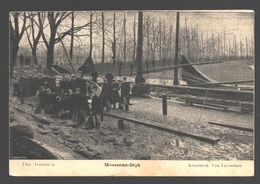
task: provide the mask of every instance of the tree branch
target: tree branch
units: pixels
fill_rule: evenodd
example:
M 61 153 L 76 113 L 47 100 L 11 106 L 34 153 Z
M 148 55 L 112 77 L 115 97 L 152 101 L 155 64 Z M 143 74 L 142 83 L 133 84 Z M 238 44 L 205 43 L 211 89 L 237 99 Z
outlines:
M 26 33 L 29 44 L 31 48 L 32 50 L 33 48 L 33 46 L 31 40 L 30 41 L 30 36 L 27 30 L 26 29 Z
M 70 13 L 63 12 L 61 16 L 60 17 L 60 18 L 56 23 L 57 28 L 63 20 L 67 18 L 67 17 L 71 15 L 71 11 Z
M 30 26 L 24 27 L 26 26 L 26 22 L 27 18 L 25 13 L 24 12 L 24 16 L 23 25 L 21 31 L 19 35 L 19 39 L 18 39 L 20 43 L 20 41 L 24 33 L 24 31 L 28 29 L 29 27 Z

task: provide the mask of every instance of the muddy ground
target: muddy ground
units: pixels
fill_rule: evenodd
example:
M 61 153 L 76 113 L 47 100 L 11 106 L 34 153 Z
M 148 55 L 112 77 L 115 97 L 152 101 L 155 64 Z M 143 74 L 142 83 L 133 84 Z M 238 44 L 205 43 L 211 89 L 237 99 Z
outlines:
M 186 111 L 178 112 L 179 117 L 166 117 L 155 113 L 146 109 L 144 103 L 142 108 L 135 108 L 139 103 L 143 103 L 143 99 L 137 98 L 133 99 L 134 103 L 129 112 L 126 112 L 115 109 L 110 113 L 130 118 L 134 118 L 143 121 L 159 124 L 183 131 L 205 136 L 221 138 L 219 142 L 215 144 L 211 144 L 185 136 L 181 136 L 125 121 L 124 120 L 125 129 L 118 129 L 118 119 L 105 116 L 103 122 L 100 122 L 100 128 L 88 130 L 83 128 L 84 126 L 75 123 L 68 119 L 60 119 L 52 118 L 47 114 L 43 114 L 39 115 L 49 123 L 44 123 L 38 119 L 32 116 L 37 104 L 37 97 L 30 97 L 22 104 L 18 98 L 11 96 L 10 101 L 10 127 L 22 125 L 32 129 L 34 135 L 33 139 L 56 155 L 58 159 L 132 159 L 187 160 L 252 160 L 254 156 L 254 133 L 238 130 L 210 125 L 202 121 L 194 123 L 188 119 L 179 118 L 187 116 Z M 190 109 L 189 114 L 199 113 Z M 12 85 L 13 81 L 10 81 L 10 90 L 12 90 Z M 10 154 L 15 158 L 20 158 L 15 155 Z M 158 99 L 158 106 L 162 105 Z M 35 72 L 38 68 L 34 68 Z

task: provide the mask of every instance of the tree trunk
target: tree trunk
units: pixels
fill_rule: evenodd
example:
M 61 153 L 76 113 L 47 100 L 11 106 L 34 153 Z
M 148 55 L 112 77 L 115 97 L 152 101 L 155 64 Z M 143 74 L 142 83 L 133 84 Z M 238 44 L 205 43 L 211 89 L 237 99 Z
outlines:
M 233 47 L 234 53 L 234 59 L 238 58 L 237 57 L 237 47 L 236 40 L 236 36 L 234 35 Z
M 215 58 L 215 48 L 214 35 L 213 31 L 212 29 L 211 41 L 212 39 L 211 49 L 212 47 L 211 51 L 212 49 L 211 53 L 213 61 Z
M 255 43 L 253 35 L 251 38 L 251 57 L 254 58 L 255 56 Z
M 74 38 L 74 12 L 72 12 L 72 16 L 71 21 L 72 21 L 71 24 L 71 30 L 72 28 L 71 35 L 70 50 L 70 57 L 71 61 L 73 57 L 73 52 Z
M 166 29 L 165 22 L 164 20 L 163 34 L 163 49 L 162 53 L 163 55 L 163 65 L 165 68 L 166 64 Z
M 203 58 L 204 61 L 205 59 L 204 55 L 205 57 L 204 50 L 204 46 L 203 33 L 201 35 L 201 56 L 202 54 L 201 59 Z
M 115 26 L 116 22 L 116 16 L 114 11 L 113 22 L 113 43 L 112 47 L 113 51 L 113 66 L 115 66 L 116 60 L 116 38 L 115 34 L 116 24 Z
M 10 48 L 10 77 L 13 78 L 14 78 L 13 73 L 14 68 L 16 61 L 17 54 L 19 49 L 19 43 L 17 43 L 17 33 L 13 28 L 11 24 L 11 20 L 9 23 L 9 29 L 10 33 L 9 31 Z M 19 22 L 18 21 L 18 18 L 15 17 L 15 21 Z M 17 25 L 19 23 L 16 23 L 16 27 Z
M 178 65 L 178 61 L 179 47 L 178 49 L 179 45 L 179 22 L 180 16 L 179 12 L 177 12 L 176 19 L 176 37 L 175 52 L 175 65 Z M 179 84 L 178 75 L 178 69 L 176 66 L 174 69 L 174 74 L 173 85 L 177 85 Z
M 32 54 L 35 66 L 36 65 L 38 65 L 37 55 L 37 51 L 36 48 L 32 48 Z
M 250 57 L 249 56 L 248 51 L 248 40 L 246 35 L 246 58 Z
M 90 44 L 89 57 L 92 58 L 92 45 L 93 47 L 92 42 L 92 20 L 93 14 L 91 11 L 90 18 Z
M 159 20 L 159 59 L 161 63 L 162 57 L 161 58 L 162 52 L 162 47 L 161 49 L 162 45 L 161 47 L 162 37 L 161 24 L 161 20 Z
M 16 61 L 17 54 L 19 49 L 19 46 L 13 45 L 12 44 L 10 41 L 11 46 L 10 44 L 10 77 L 13 78 L 13 72 Z
M 187 53 L 187 57 L 190 58 L 190 43 L 189 34 L 187 22 L 186 12 L 185 15 L 185 24 L 186 38 Z
M 133 32 L 134 45 L 133 50 L 133 63 L 136 64 L 136 57 L 135 59 L 136 51 L 136 25 L 135 14 L 134 12 L 134 17 Z
M 224 55 L 224 60 L 226 60 L 226 32 L 224 28 L 224 43 L 223 47 Z
M 54 62 L 54 42 L 50 42 L 48 47 L 47 50 L 47 60 L 46 67 L 49 69 L 51 69 L 51 66 Z
M 13 78 L 13 72 L 16 61 L 17 54 L 19 49 L 19 43 L 24 33 L 25 29 L 26 21 L 26 17 L 24 12 L 24 16 L 23 25 L 19 34 L 19 24 L 18 19 L 19 13 L 15 13 L 13 14 L 14 18 L 14 27 L 15 25 L 14 29 L 11 22 L 11 19 L 9 19 L 9 28 L 10 52 L 10 77 Z M 11 17 L 11 14 L 10 15 Z
M 155 53 L 156 49 L 155 38 L 155 26 L 154 28 L 155 23 L 153 21 L 152 27 L 152 31 L 153 35 L 152 39 L 153 45 L 152 60 L 152 64 L 154 70 L 155 67 Z
M 243 51 L 241 39 L 239 43 L 240 45 L 240 59 L 244 58 L 243 57 Z
M 124 46 L 123 59 L 125 63 L 126 61 L 126 22 L 125 11 L 124 13 L 124 25 L 123 23 L 124 27 Z
M 146 29 L 147 33 L 147 56 L 146 60 L 147 59 L 146 64 L 146 68 L 148 71 L 149 66 L 148 68 L 149 62 L 149 58 L 150 52 L 149 54 L 150 49 L 149 46 L 150 42 L 149 37 L 149 20 L 147 17 L 147 25 Z
M 218 48 L 217 52 L 218 58 L 221 54 L 220 53 L 220 43 L 221 45 L 220 40 L 220 36 L 218 31 L 218 46 L 217 50 Z
M 138 84 L 144 82 L 145 82 L 145 78 L 144 80 L 141 70 L 142 70 L 142 52 L 143 36 L 143 13 L 144 12 L 140 11 L 138 13 L 138 39 L 137 56 L 137 75 L 135 79 L 135 82 Z
M 101 63 L 104 63 L 105 47 L 105 34 L 104 19 L 104 12 L 102 12 L 102 52 Z
M 169 62 L 168 64 L 170 67 L 171 63 L 172 55 L 171 57 L 172 51 L 172 28 L 173 28 L 171 25 L 170 29 L 169 42 Z

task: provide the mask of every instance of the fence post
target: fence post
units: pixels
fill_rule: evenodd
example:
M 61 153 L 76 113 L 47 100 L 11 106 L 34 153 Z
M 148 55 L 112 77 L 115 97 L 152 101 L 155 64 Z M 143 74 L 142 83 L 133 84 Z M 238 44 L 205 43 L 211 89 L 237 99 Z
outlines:
M 123 128 L 124 130 L 124 123 L 123 119 L 119 119 L 118 122 L 118 128 L 122 130 Z
M 163 115 L 167 115 L 167 98 L 166 94 L 163 94 L 162 97 L 162 105 L 163 111 Z

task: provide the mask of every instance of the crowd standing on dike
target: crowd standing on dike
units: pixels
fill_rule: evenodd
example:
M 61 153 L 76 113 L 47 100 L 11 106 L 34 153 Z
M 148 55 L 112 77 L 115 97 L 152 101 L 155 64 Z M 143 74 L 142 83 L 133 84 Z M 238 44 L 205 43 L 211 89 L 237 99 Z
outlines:
M 68 77 L 68 76 L 63 75 L 61 79 L 58 79 L 54 77 L 40 75 L 36 76 L 21 76 L 18 81 L 14 83 L 13 96 L 17 96 L 23 104 L 25 100 L 30 98 L 28 97 L 36 96 L 38 99 L 36 107 L 34 111 L 35 114 L 50 114 L 54 118 L 64 118 L 63 115 L 66 114 L 66 118 L 71 119 L 79 124 L 83 124 L 84 128 L 99 128 L 99 123 L 97 115 L 100 115 L 101 122 L 103 119 L 103 112 L 104 108 L 108 112 L 116 108 L 127 111 L 129 110 L 130 84 L 124 77 L 122 82 L 113 81 L 114 77 L 112 73 L 106 73 L 102 87 L 102 88 L 97 85 L 97 81 L 98 73 L 94 70 L 91 74 L 92 79 L 85 79 L 82 77 L 75 77 L 73 74 Z

